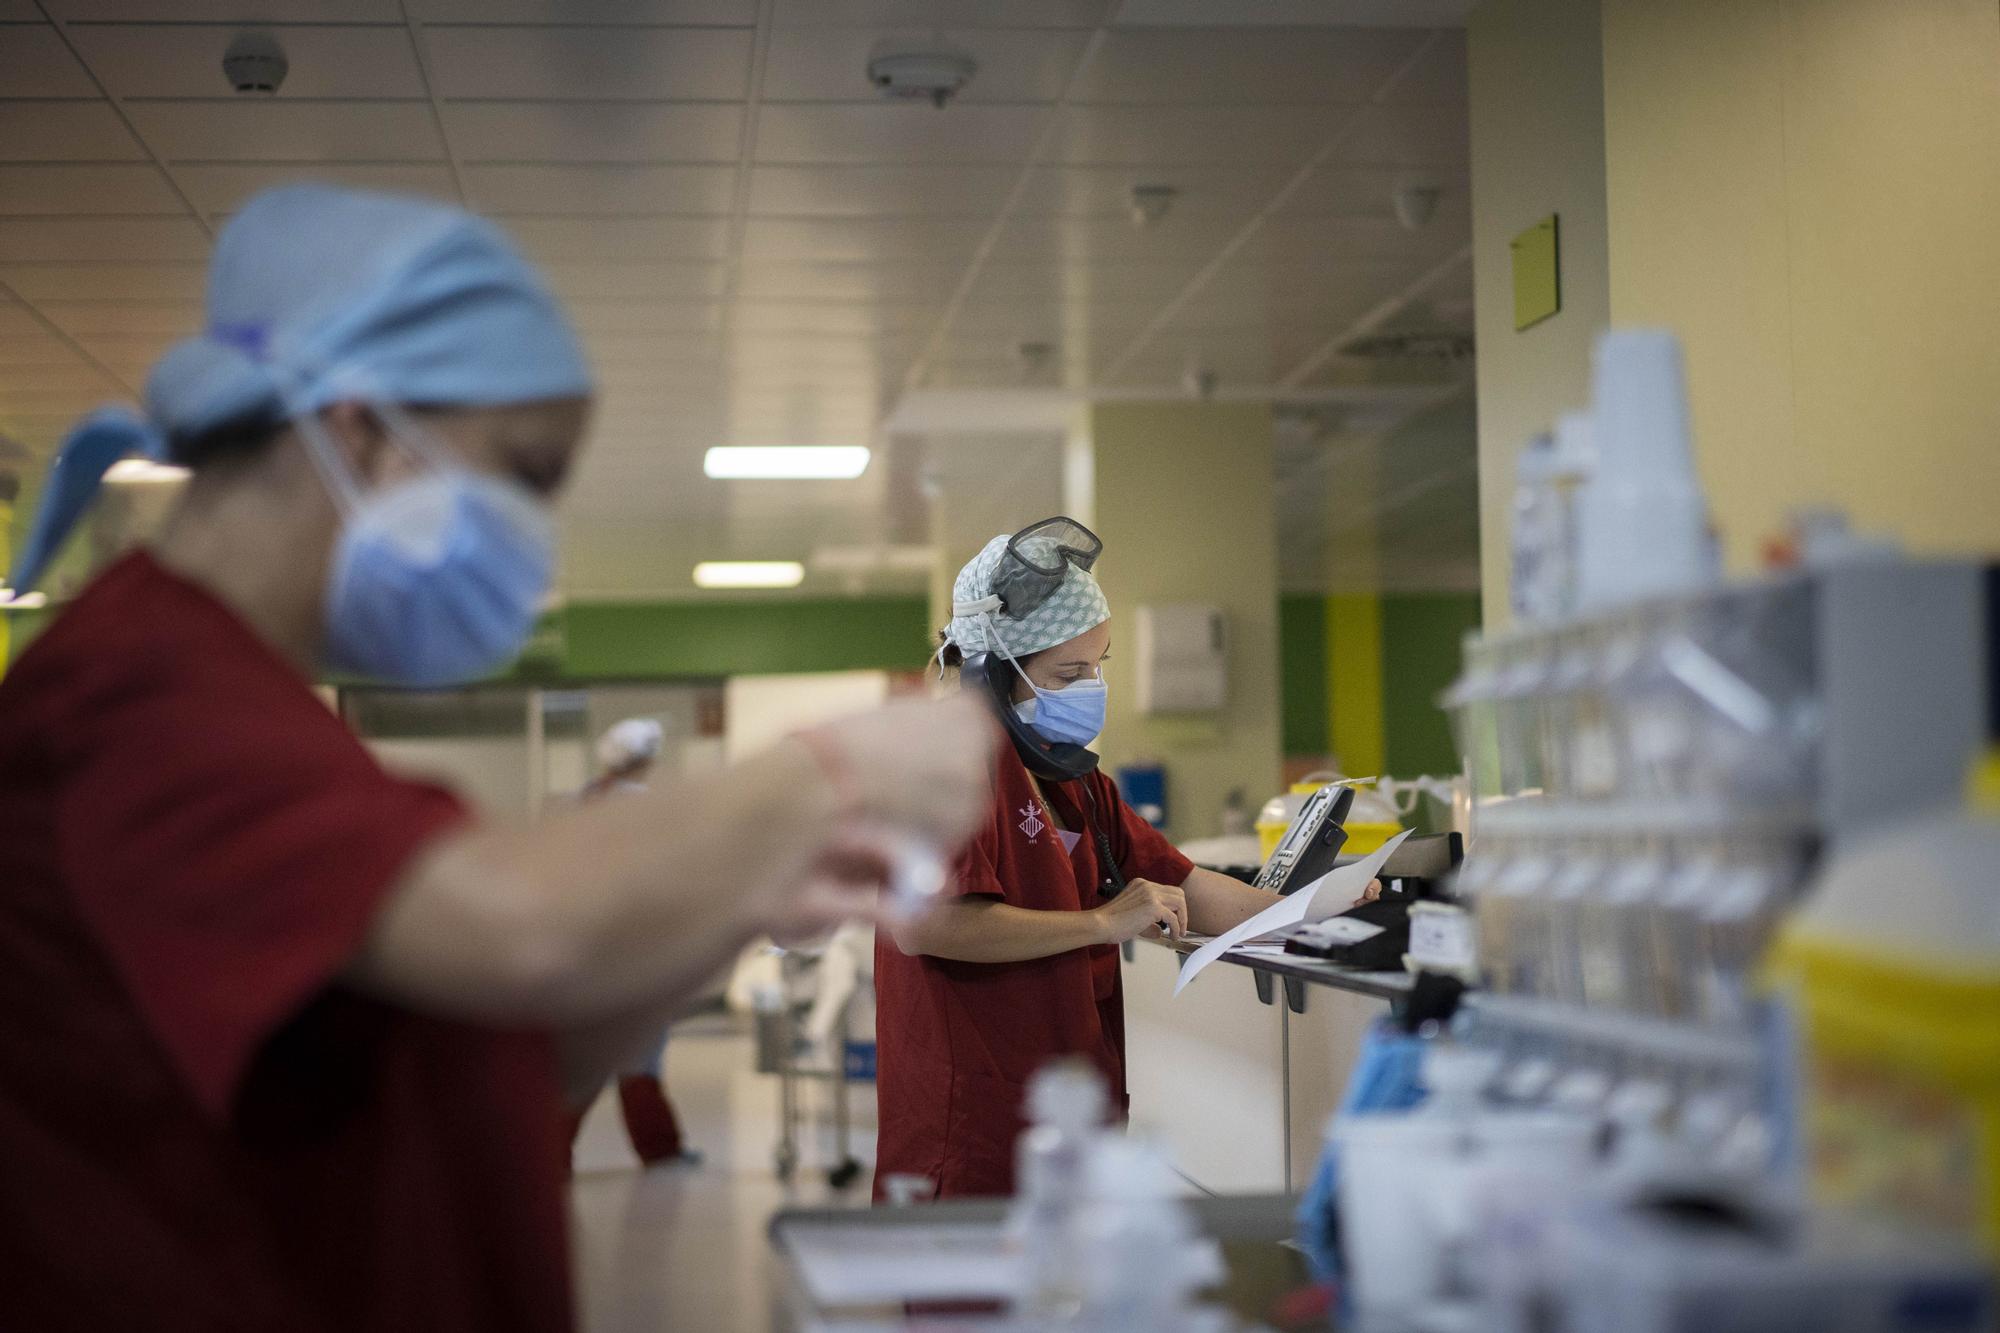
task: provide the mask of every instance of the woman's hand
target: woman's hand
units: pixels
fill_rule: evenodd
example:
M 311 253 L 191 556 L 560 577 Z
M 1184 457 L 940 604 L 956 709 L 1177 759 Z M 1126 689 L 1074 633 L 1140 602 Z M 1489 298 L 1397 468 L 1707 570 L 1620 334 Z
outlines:
M 1187 903 L 1183 889 L 1141 879 L 1133 880 L 1123 892 L 1110 902 L 1093 909 L 1092 914 L 1102 924 L 1106 943 L 1119 944 L 1138 937 L 1159 938 L 1163 933 L 1170 938 L 1178 938 L 1187 932 Z

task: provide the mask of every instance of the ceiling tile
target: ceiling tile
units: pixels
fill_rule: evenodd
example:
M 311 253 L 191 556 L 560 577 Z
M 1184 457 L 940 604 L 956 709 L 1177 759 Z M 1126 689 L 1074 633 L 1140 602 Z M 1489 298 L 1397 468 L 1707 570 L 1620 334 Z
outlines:
M 726 310 L 720 301 L 591 300 L 570 302 L 567 311 L 573 323 L 586 334 L 609 334 L 696 331 L 714 332 L 720 330 Z
M 681 101 L 742 100 L 747 94 L 753 33 L 746 29 L 599 27 L 480 27 L 435 27 L 425 31 L 436 91 L 446 98 L 513 99 L 631 99 Z
M 721 294 L 726 276 L 722 265 L 697 262 L 648 261 L 623 263 L 563 262 L 544 265 L 544 271 L 558 293 L 566 299 L 581 300 L 616 298 L 686 298 L 713 297 Z
M 933 303 L 920 301 L 839 304 L 769 301 L 747 301 L 738 304 L 733 326 L 741 332 L 765 332 L 864 337 L 887 333 L 913 333 L 928 329 L 936 320 L 937 308 Z
M 966 218 L 901 219 L 815 218 L 751 218 L 746 225 L 743 254 L 746 262 L 791 261 L 893 262 L 904 258 L 917 262 L 968 260 L 989 228 L 986 220 Z
M 1427 166 L 1464 168 L 1469 162 L 1469 117 L 1464 105 L 1424 105 L 1370 106 L 1355 111 L 1351 132 L 1344 137 L 1335 152 L 1335 161 L 1344 164 Z
M 202 307 L 199 301 L 43 301 L 37 308 L 61 329 L 72 334 L 137 333 L 183 335 L 193 332 L 202 323 Z
M 0 280 L 28 301 L 73 300 L 200 300 L 204 288 L 205 264 L 134 264 L 92 263 L 84 264 L 0 266 Z
M 1238 213 L 1172 216 L 1155 225 L 1136 227 L 1125 217 L 1014 217 L 1002 230 L 992 252 L 996 260 L 1038 258 L 1071 265 L 1102 262 L 1208 261 L 1243 225 L 1256 210 L 1258 201 L 1246 199 Z
M 263 22 L 304 23 L 370 23 L 402 26 L 403 19 L 397 0 L 53 0 L 50 6 L 57 16 L 73 22 L 152 21 L 170 16 L 175 22 L 233 24 Z
M 52 25 L 42 23 L 29 26 L 11 26 L 0 31 L 0 89 L 9 98 L 94 98 L 100 95 L 83 66 L 77 61 Z
M 8 298 L 0 298 L 0 337 L 27 337 L 36 338 L 48 336 L 42 324 L 28 308 Z
M 1232 26 L 1297 28 L 1301 29 L 1327 25 L 1429 28 L 1464 24 L 1475 0 L 1222 0 L 1123 0 L 1118 12 L 1119 26 L 1211 27 L 1224 22 Z
M 225 52 L 240 30 L 233 25 L 213 26 L 151 23 L 139 24 L 80 25 L 69 30 L 83 55 L 114 97 L 154 97 L 236 99 L 221 66 Z M 288 25 L 274 31 L 290 66 L 276 100 L 324 98 L 423 98 L 425 86 L 405 27 L 315 27 Z
M 778 0 L 775 20 L 778 25 L 833 25 L 882 26 L 894 24 L 1089 28 L 1105 21 L 1116 0 L 1008 0 L 1003 6 L 990 0 Z
M 17 333 L 0 332 L 0 368 L 21 368 L 43 366 L 75 366 L 88 364 L 65 341 L 38 328 L 32 331 Z M 20 382 L 17 376 L 13 382 Z
M 702 215 L 726 215 L 731 209 L 736 171 L 733 167 L 709 166 L 610 164 L 568 165 L 544 164 L 515 166 L 486 165 L 465 167 L 468 188 L 481 210 L 495 214 L 523 213 L 593 215 L 648 213 Z
M 1469 81 L 1466 41 L 1464 31 L 1448 30 L 1438 32 L 1434 44 L 1383 100 L 1390 105 L 1413 103 L 1466 103 L 1469 99 Z
M 636 366 L 649 369 L 666 363 L 696 361 L 712 362 L 719 356 L 720 347 L 713 335 L 703 332 L 652 332 L 603 335 L 586 335 L 586 345 L 592 364 L 597 367 Z
M 124 126 L 108 102 L 101 100 L 81 102 L 0 101 L 0 162 L 60 162 L 144 160 L 145 153 Z
M 1351 166 L 1329 165 L 1315 170 L 1279 210 L 1279 217 L 1304 214 L 1361 219 L 1391 218 L 1394 214 L 1393 197 L 1398 188 L 1407 184 L 1424 184 L 1441 190 L 1436 219 L 1469 215 L 1469 183 L 1463 170 L 1390 166 Z
M 1280 29 L 1232 28 L 1113 28 L 1095 58 L 1082 74 L 1073 100 L 1083 103 L 1214 104 L 1359 103 L 1366 101 L 1422 46 L 1423 32 L 1362 28 Z
M 107 214 L 185 214 L 185 206 L 156 167 L 149 164 L 47 164 L 0 166 L 0 214 L 16 215 Z
M 734 161 L 738 156 L 742 111 L 735 106 L 534 102 L 449 103 L 444 110 L 453 144 L 464 160 L 519 163 L 528 162 Z
M 761 110 L 756 147 L 757 161 L 788 163 L 850 162 L 970 164 L 1025 161 L 1031 154 L 1048 112 L 1034 107 L 957 105 L 939 111 L 926 105 L 767 105 Z
M 281 184 L 309 181 L 360 188 L 418 194 L 456 202 L 458 197 L 448 163 L 431 164 L 302 162 L 293 164 L 274 163 L 179 165 L 174 174 L 201 210 L 210 215 L 233 212 L 258 191 Z
M 878 264 L 844 263 L 796 264 L 768 262 L 744 267 L 740 280 L 740 293 L 751 300 L 826 300 L 856 302 L 940 299 L 950 293 L 961 275 L 962 266 L 954 264 L 918 266 L 898 263 Z
M 759 166 L 752 169 L 749 208 L 752 215 L 888 217 L 907 216 L 948 216 L 989 217 L 1002 207 L 1020 171 L 1012 166 L 960 167 L 939 165 L 928 167 L 864 166 L 807 167 Z
M 636 26 L 643 25 L 755 25 L 758 0 L 410 0 L 410 8 L 417 17 L 429 23 L 504 23 Z
M 1129 218 L 1132 188 L 1139 185 L 1169 185 L 1177 190 L 1164 225 L 1185 217 L 1255 212 L 1294 174 L 1288 167 L 1174 163 L 1162 161 L 1146 165 L 1037 167 L 1031 173 L 1017 206 L 1017 213 Z
M 177 340 L 174 335 L 154 333 L 114 333 L 84 335 L 77 338 L 78 344 L 94 357 L 107 363 L 152 365 Z
M 0 218 L 0 263 L 34 263 L 88 261 L 131 262 L 178 261 L 205 261 L 210 247 L 208 235 L 192 218 L 34 218 Z
M 160 102 L 127 104 L 134 124 L 150 145 L 165 158 L 196 161 L 438 160 L 444 156 L 428 104 L 420 102 L 291 102 L 268 100 L 256 102 Z
M 1004 28 L 953 31 L 927 27 L 891 31 L 871 26 L 844 28 L 777 28 L 772 37 L 763 87 L 765 101 L 851 101 L 875 104 L 880 97 L 867 78 L 867 64 L 878 50 L 943 45 L 968 53 L 977 63 L 977 73 L 951 105 L 1051 101 L 1060 97 L 1089 37 L 1085 32 L 1044 29 Z
M 728 220 L 720 218 L 640 217 L 534 217 L 507 218 L 505 225 L 527 253 L 539 262 L 572 260 L 695 259 L 720 259 L 726 256 L 729 236 Z
M 1302 164 L 1327 141 L 1351 113 L 1348 108 L 1328 106 L 1280 107 L 1090 107 L 1066 108 L 1054 151 L 1057 160 L 1078 164 L 1217 163 Z

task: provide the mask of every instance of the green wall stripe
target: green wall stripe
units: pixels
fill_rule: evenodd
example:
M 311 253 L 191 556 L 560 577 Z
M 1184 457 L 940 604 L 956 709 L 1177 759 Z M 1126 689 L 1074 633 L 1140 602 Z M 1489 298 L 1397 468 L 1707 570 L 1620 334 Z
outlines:
M 563 614 L 563 674 L 570 679 L 707 677 L 868 669 L 915 670 L 923 668 L 933 647 L 928 602 L 925 598 L 833 600 L 774 600 L 758 602 L 594 603 L 568 605 Z
M 1327 685 L 1328 671 L 1325 631 L 1325 599 L 1318 595 L 1288 595 L 1280 597 L 1279 630 L 1282 744 L 1286 755 L 1321 754 L 1330 746 L 1330 720 Z
M 1436 704 L 1437 697 L 1458 674 L 1464 635 L 1481 624 L 1480 595 L 1473 593 L 1385 594 L 1381 599 L 1383 653 L 1385 660 L 1383 696 L 1386 766 L 1393 775 L 1450 774 L 1458 770 L 1459 762 L 1447 715 Z

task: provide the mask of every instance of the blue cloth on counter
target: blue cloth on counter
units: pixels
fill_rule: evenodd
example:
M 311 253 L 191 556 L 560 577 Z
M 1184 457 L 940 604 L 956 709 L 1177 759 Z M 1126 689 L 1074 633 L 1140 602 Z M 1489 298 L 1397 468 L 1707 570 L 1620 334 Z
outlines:
M 1427 1096 L 1421 1077 L 1425 1041 L 1402 1030 L 1391 1019 L 1383 1018 L 1372 1024 L 1364 1036 L 1336 1119 L 1352 1115 L 1404 1113 L 1421 1104 Z M 1303 1196 L 1296 1217 L 1298 1242 L 1317 1281 L 1328 1282 L 1339 1279 L 1338 1151 L 1330 1141 L 1324 1147 L 1316 1171 Z

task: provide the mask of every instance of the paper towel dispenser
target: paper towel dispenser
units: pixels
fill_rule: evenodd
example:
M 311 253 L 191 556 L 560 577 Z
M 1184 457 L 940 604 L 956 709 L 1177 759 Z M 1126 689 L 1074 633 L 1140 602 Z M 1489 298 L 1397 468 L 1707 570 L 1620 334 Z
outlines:
M 1142 605 L 1137 609 L 1135 643 L 1137 660 L 1136 705 L 1141 715 L 1208 712 L 1223 708 L 1227 692 L 1227 642 L 1225 613 L 1215 605 L 1183 604 Z

